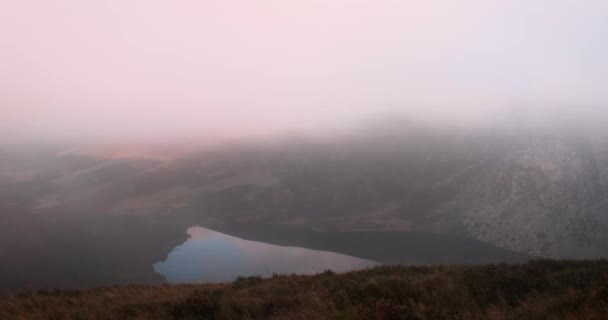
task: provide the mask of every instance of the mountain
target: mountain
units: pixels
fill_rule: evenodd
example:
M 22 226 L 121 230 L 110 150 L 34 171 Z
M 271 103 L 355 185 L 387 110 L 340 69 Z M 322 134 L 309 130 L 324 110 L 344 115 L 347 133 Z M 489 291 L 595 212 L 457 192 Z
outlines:
M 426 126 L 405 121 L 393 121 L 367 126 L 351 133 L 322 138 L 289 137 L 270 141 L 229 144 L 169 159 L 154 157 L 106 158 L 93 155 L 61 152 L 37 157 L 40 163 L 13 163 L 12 177 L 0 186 L 6 190 L 4 204 L 35 214 L 101 214 L 111 216 L 167 216 L 185 226 L 214 223 L 247 224 L 281 223 L 331 231 L 410 231 L 472 238 L 499 247 L 542 257 L 589 258 L 608 256 L 608 140 L 598 133 L 588 134 L 581 130 L 517 128 L 470 129 Z
M 421 231 L 470 237 L 504 248 L 544 257 L 603 257 L 607 255 L 608 231 L 608 141 L 569 132 L 444 132 L 417 127 L 379 128 L 331 142 L 323 141 L 288 140 L 269 146 L 234 148 L 211 154 L 194 155 L 176 162 L 164 171 L 164 177 L 186 177 L 177 183 L 169 178 L 153 181 L 174 188 L 176 184 L 189 189 L 192 195 L 178 211 L 226 222 L 245 223 L 275 222 L 308 225 L 317 229 L 338 230 L 400 230 Z M 152 177 L 159 179 L 158 171 Z

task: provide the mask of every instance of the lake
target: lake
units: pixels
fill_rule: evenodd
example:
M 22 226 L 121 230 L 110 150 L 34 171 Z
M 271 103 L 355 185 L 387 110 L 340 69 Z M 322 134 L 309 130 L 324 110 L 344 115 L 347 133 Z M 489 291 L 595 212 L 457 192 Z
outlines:
M 531 257 L 489 245 L 476 240 L 459 237 L 416 232 L 368 231 L 337 232 L 314 230 L 309 227 L 277 224 L 203 224 L 184 218 L 166 215 L 140 217 L 135 215 L 63 214 L 29 216 L 20 214 L 10 215 L 4 214 L 0 243 L 0 292 L 42 289 L 102 287 L 116 285 L 230 281 L 239 276 L 257 275 L 268 276 L 274 273 L 316 273 L 330 269 L 336 272 L 365 268 L 378 264 L 424 265 L 429 264 L 479 264 L 505 262 L 517 263 L 527 261 Z
M 222 282 L 231 281 L 240 276 L 270 276 L 274 274 L 312 274 L 330 270 L 337 272 L 343 272 L 376 266 L 377 262 L 336 253 L 296 247 L 277 246 L 261 242 L 245 240 L 224 234 L 202 227 L 193 227 L 186 230 L 190 238 L 184 243 L 178 246 L 170 253 L 165 261 L 154 264 L 154 270 L 162 275 L 171 283 L 214 282 Z

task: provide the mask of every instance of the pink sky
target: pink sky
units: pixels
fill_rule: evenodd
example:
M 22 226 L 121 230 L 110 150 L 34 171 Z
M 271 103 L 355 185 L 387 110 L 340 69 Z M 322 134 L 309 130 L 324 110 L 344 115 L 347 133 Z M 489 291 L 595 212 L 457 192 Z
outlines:
M 0 2 L 0 133 L 4 139 L 86 137 L 122 138 L 212 135 L 248 135 L 290 130 L 313 130 L 344 125 L 378 113 L 393 111 L 468 121 L 494 117 L 514 103 L 523 103 L 532 109 L 537 105 L 589 105 L 604 109 L 608 94 L 604 87 L 608 77 L 606 33 L 608 29 L 608 0 L 467 0 L 455 1 L 339 0 L 179 1 L 159 0 L 8 0 Z

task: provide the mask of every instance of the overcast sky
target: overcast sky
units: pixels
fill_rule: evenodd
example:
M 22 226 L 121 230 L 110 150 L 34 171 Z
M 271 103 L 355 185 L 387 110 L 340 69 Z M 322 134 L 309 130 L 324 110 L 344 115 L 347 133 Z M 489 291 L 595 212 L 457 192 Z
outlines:
M 0 0 L 0 133 L 4 139 L 63 137 L 106 137 L 110 138 L 213 135 L 242 135 L 339 126 L 384 112 L 401 112 L 427 117 L 473 123 L 505 117 L 516 107 L 559 113 L 562 109 L 595 111 L 605 109 L 608 95 L 608 0 L 401 0 Z

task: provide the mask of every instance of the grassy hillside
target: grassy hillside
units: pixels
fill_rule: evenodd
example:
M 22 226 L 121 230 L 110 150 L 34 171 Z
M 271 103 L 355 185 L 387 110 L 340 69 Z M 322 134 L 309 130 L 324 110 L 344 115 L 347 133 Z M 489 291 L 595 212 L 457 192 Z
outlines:
M 462 266 L 400 267 L 378 267 L 373 269 L 343 274 L 327 272 L 313 276 L 275 276 L 269 279 L 255 277 L 241 278 L 230 284 L 163 286 L 158 287 L 142 286 L 118 287 L 81 291 L 52 291 L 21 294 L 0 298 L 0 319 L 247 319 L 606 319 L 608 315 L 608 261 L 561 262 L 557 261 L 536 261 L 523 265 Z

